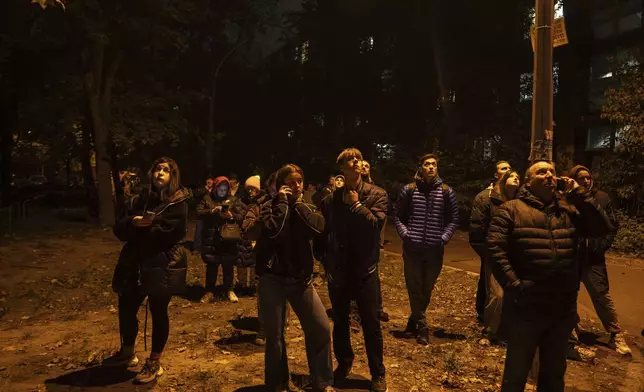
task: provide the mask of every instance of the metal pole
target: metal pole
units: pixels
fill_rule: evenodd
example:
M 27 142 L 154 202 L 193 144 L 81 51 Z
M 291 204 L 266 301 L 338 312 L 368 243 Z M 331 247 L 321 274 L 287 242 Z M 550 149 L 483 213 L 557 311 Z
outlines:
M 553 125 L 553 35 L 554 13 L 554 0 L 536 0 L 535 10 L 536 14 L 535 22 L 536 30 L 535 34 L 536 38 L 534 58 L 533 100 L 530 163 L 540 160 L 552 161 Z

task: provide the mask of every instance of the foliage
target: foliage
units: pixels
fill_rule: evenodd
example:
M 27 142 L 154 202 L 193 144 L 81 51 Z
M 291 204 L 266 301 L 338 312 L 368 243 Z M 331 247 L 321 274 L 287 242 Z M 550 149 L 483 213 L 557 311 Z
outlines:
M 613 243 L 612 249 L 617 252 L 627 255 L 641 258 L 644 257 L 644 218 L 638 217 L 630 217 L 626 214 L 620 211 L 617 211 L 617 216 L 620 227 L 617 235 Z
M 629 51 L 614 59 L 614 73 L 617 77 L 618 83 L 608 88 L 605 92 L 606 101 L 602 109 L 602 118 L 607 119 L 618 127 L 615 144 L 615 151 L 604 158 L 600 164 L 603 173 L 602 182 L 608 190 L 613 191 L 620 198 L 630 214 L 640 215 L 644 200 L 644 72 L 639 51 Z

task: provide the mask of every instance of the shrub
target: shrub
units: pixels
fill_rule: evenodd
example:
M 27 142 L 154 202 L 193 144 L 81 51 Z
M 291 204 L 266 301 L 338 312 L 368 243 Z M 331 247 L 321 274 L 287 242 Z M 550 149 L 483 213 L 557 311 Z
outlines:
M 622 211 L 618 210 L 616 213 L 620 228 L 612 246 L 612 250 L 618 253 L 631 256 L 640 257 L 644 257 L 644 218 L 639 217 L 630 217 Z

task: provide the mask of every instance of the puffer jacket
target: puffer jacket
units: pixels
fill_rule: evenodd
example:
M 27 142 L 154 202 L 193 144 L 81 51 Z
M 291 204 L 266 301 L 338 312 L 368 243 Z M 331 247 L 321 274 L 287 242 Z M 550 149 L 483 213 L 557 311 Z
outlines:
M 252 267 L 256 265 L 256 253 L 254 248 L 256 244 L 257 238 L 253 236 L 253 231 L 259 228 L 256 224 L 259 218 L 260 203 L 265 203 L 268 199 L 262 191 L 255 199 L 242 199 L 240 206 L 240 212 L 243 212 L 244 218 L 241 226 L 242 234 L 242 239 L 238 245 L 237 265 L 240 267 Z
M 478 194 L 475 198 L 472 207 L 470 218 L 469 241 L 470 245 L 482 259 L 487 259 L 487 236 L 492 217 L 495 210 L 504 203 L 499 193 L 492 188 L 487 188 Z
M 125 243 L 121 251 L 114 274 L 112 284 L 113 290 L 118 293 L 136 291 L 148 295 L 168 295 L 179 294 L 185 289 L 187 268 L 187 250 L 178 243 L 185 237 L 187 230 L 187 219 L 188 209 L 187 200 L 190 193 L 185 189 L 181 188 L 167 201 L 161 201 L 157 195 L 145 193 L 141 196 L 137 196 L 128 204 L 128 208 L 114 226 L 113 231 L 117 238 Z M 136 216 L 142 216 L 147 211 L 152 211 L 156 213 L 152 226 L 139 228 L 134 225 L 132 220 Z
M 568 194 L 566 198 L 558 197 L 550 205 L 546 205 L 524 188 L 520 190 L 517 199 L 506 202 L 495 211 L 490 226 L 487 241 L 491 269 L 496 279 L 506 291 L 510 307 L 518 311 L 534 314 L 553 314 L 574 311 L 580 282 L 580 267 L 577 257 L 577 245 L 581 237 L 594 238 L 606 235 L 611 229 L 610 220 L 602 208 L 581 186 Z
M 612 207 L 612 203 L 609 195 L 596 187 L 593 182 L 590 193 L 607 214 L 611 221 L 613 228 L 606 236 L 599 238 L 591 238 L 583 239 L 580 243 L 579 256 L 582 263 L 587 266 L 605 263 L 605 254 L 611 247 L 619 229 L 619 224 Z M 572 168 L 569 173 L 570 178 L 575 178 L 578 172 L 582 170 L 592 173 L 587 167 L 579 165 Z
M 309 283 L 313 272 L 313 258 L 311 243 L 314 237 L 321 234 L 325 225 L 324 218 L 314 205 L 298 201 L 290 204 L 283 194 L 278 194 L 276 197 L 262 204 L 260 212 L 261 225 L 255 225 L 255 230 L 262 231 L 256 245 L 257 259 L 256 271 L 258 275 L 268 273 L 283 277 L 299 279 Z
M 314 245 L 315 257 L 323 263 L 327 275 L 339 282 L 342 278 L 352 276 L 361 278 L 374 272 L 380 256 L 380 232 L 385 222 L 388 205 L 388 197 L 386 191 L 376 186 L 361 181 L 357 190 L 360 203 L 354 206 L 347 205 L 344 201 L 345 188 L 339 188 L 325 198 L 321 204 L 321 211 L 324 216 L 325 222 L 324 234 L 317 237 Z
M 197 215 L 203 220 L 202 237 L 202 259 L 207 263 L 215 262 L 218 256 L 236 257 L 238 250 L 238 243 L 224 241 L 221 236 L 220 231 L 223 224 L 228 223 L 235 223 L 241 226 L 244 216 L 245 206 L 236 198 L 229 194 L 223 198 L 217 198 L 215 193 L 218 185 L 223 181 L 229 181 L 226 179 L 217 178 L 214 185 L 211 193 L 205 195 L 197 208 Z M 215 211 L 216 208 L 228 205 L 234 219 L 225 219 L 221 211 Z
M 445 188 L 441 179 L 437 178 L 433 183 L 429 184 L 418 179 L 415 184 L 403 186 L 394 208 L 394 222 L 399 235 L 403 240 L 405 246 L 418 247 L 437 246 L 446 245 L 458 228 L 459 216 L 458 206 L 454 190 L 450 187 Z

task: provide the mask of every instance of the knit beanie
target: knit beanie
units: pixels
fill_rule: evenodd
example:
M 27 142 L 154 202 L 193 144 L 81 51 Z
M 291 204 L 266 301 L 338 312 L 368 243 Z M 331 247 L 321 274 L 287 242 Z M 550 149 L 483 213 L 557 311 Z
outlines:
M 251 186 L 259 190 L 260 188 L 261 190 L 261 183 L 259 174 L 248 178 L 245 182 L 245 186 L 246 188 L 250 186 Z

